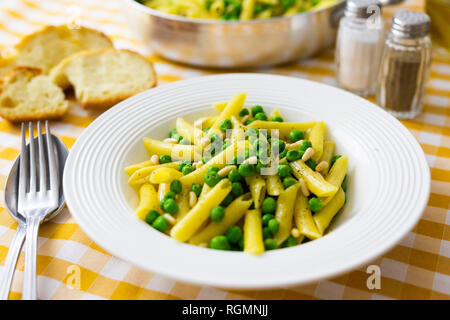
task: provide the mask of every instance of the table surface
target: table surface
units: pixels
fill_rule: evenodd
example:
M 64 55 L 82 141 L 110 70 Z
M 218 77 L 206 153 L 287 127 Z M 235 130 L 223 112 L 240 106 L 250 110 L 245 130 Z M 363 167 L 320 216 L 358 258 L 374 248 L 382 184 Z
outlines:
M 402 121 L 423 147 L 431 172 L 431 193 L 427 207 L 420 221 L 410 233 L 389 252 L 372 262 L 344 275 L 305 286 L 264 291 L 227 291 L 214 288 L 187 284 L 144 271 L 116 258 L 103 250 L 84 234 L 66 209 L 53 220 L 43 225 L 39 232 L 38 246 L 39 250 L 37 266 L 38 278 L 38 298 L 43 299 L 450 299 L 450 81 L 450 63 L 434 58 L 428 84 L 424 112 L 414 121 Z M 129 30 L 122 16 L 119 1 L 85 0 L 17 0 L 0 2 L 0 50 L 16 43 L 25 35 L 41 28 L 47 24 L 66 24 L 71 15 L 79 13 L 81 24 L 101 30 L 112 38 L 117 48 L 129 48 L 147 55 L 154 65 L 158 75 L 158 85 L 179 80 L 218 72 L 181 66 L 152 55 Z M 9 246 L 18 225 L 8 214 L 3 201 L 3 193 L 8 172 L 20 149 L 20 128 L 0 118 L 0 270 L 1 273 Z M 286 75 L 335 84 L 333 65 L 333 52 L 329 51 L 315 58 L 280 67 L 251 70 L 249 71 Z M 81 133 L 98 115 L 84 110 L 77 104 L 71 103 L 68 113 L 59 121 L 52 123 L 53 132 L 70 148 Z M 20 299 L 23 276 L 24 258 L 22 253 L 19 260 L 10 298 Z M 367 286 L 368 273 L 366 273 L 368 265 L 378 265 L 381 269 L 381 288 L 369 290 Z M 395 11 L 404 8 L 423 11 L 422 0 L 408 0 L 402 5 L 386 9 L 383 15 L 389 20 Z M 80 272 L 80 289 L 75 289 L 69 285 L 77 265 Z

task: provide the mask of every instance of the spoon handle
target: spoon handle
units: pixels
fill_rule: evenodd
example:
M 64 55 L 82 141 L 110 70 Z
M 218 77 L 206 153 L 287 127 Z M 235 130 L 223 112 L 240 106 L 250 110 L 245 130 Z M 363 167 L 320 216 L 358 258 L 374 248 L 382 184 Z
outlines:
M 39 227 L 41 222 L 42 218 L 37 215 L 35 215 L 27 218 L 27 225 L 25 251 L 25 264 L 24 277 L 22 297 L 23 300 L 36 300 L 37 296 L 37 281 L 36 270 L 37 248 L 37 240 Z
M 26 231 L 26 227 L 24 223 L 19 223 L 16 233 L 13 239 L 3 268 L 3 272 L 2 277 L 0 280 L 0 300 L 7 300 L 9 296 L 9 293 L 18 258 L 25 239 Z

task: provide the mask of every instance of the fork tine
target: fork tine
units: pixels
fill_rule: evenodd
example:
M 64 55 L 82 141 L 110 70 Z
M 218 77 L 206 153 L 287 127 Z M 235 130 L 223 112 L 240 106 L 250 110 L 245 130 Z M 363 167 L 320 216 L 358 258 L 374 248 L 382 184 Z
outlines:
M 53 141 L 48 121 L 47 120 L 45 124 L 46 126 L 46 135 L 48 151 L 49 170 L 50 186 L 50 190 L 56 192 L 57 192 L 59 188 L 58 171 L 57 165 L 55 157 L 55 152 L 53 144 Z
M 24 199 L 25 197 L 27 187 L 28 177 L 28 168 L 29 164 L 28 153 L 26 145 L 26 128 L 25 123 L 22 123 L 21 128 L 21 152 L 20 156 L 19 175 L 19 185 L 18 189 L 19 199 L 18 203 L 21 203 L 21 199 Z
M 30 139 L 29 146 L 30 154 L 29 152 L 30 172 L 30 186 L 29 191 L 32 192 L 36 192 L 36 153 L 34 139 L 34 129 L 33 124 L 31 121 L 29 124 L 29 137 Z
M 42 191 L 46 190 L 47 186 L 47 181 L 46 164 L 46 160 L 44 152 L 44 145 L 43 141 L 42 132 L 41 122 L 39 120 L 37 124 L 38 130 L 38 134 L 39 156 L 39 183 L 40 187 L 39 190 Z

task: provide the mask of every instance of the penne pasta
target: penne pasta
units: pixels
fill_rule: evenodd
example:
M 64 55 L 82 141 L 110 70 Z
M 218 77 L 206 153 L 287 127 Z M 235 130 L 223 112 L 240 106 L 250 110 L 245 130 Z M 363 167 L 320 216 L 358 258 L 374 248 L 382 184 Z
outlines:
M 177 118 L 176 123 L 176 128 L 179 134 L 190 141 L 192 143 L 190 144 L 198 145 L 201 143 L 201 139 L 203 136 L 203 131 L 200 129 L 195 127 L 182 118 Z
M 277 174 L 272 174 L 274 175 L 270 175 L 266 176 L 266 185 L 267 193 L 271 196 L 277 196 L 281 194 L 284 190 L 284 188 L 281 180 L 279 175 Z
M 189 198 L 190 188 L 186 186 L 182 186 L 182 190 L 178 197 L 177 202 L 179 210 L 178 211 L 174 216 L 178 222 L 180 220 L 190 211 L 189 201 Z
M 249 124 L 246 128 L 266 129 L 270 134 L 270 130 L 279 130 L 279 136 L 281 139 L 288 140 L 289 134 L 292 130 L 298 130 L 305 131 L 312 128 L 316 123 L 316 122 L 295 123 L 291 122 L 286 122 L 266 121 L 256 120 Z
M 324 144 L 323 149 L 323 153 L 321 157 L 318 162 L 326 161 L 328 164 L 331 164 L 331 160 L 333 156 L 335 148 L 335 143 L 331 141 L 325 141 Z
M 241 141 L 245 139 L 245 134 L 244 127 L 239 120 L 237 120 L 235 116 L 232 116 L 231 119 L 232 125 L 233 123 L 233 128 L 231 138 L 231 142 L 234 143 Z
M 222 102 L 220 103 L 214 104 L 214 108 L 221 112 L 224 110 L 228 103 L 229 102 Z
M 256 209 L 260 208 L 261 204 L 264 199 L 266 191 L 266 183 L 264 179 L 258 174 L 254 175 L 250 177 L 244 179 L 248 185 L 253 199 L 254 205 Z
M 308 198 L 304 196 L 301 192 L 298 192 L 294 212 L 294 218 L 296 226 L 300 233 L 302 235 L 312 240 L 314 240 L 322 236 L 322 235 L 318 230 L 313 218 L 311 211 L 308 206 Z
M 323 235 L 330 223 L 333 218 L 337 213 L 341 209 L 345 202 L 345 192 L 340 187 L 338 191 L 329 203 L 325 206 L 323 208 L 320 212 L 314 214 L 313 218 L 315 222 L 319 232 Z
M 326 181 L 325 180 L 320 173 L 314 171 L 309 167 L 301 160 L 296 160 L 298 161 L 291 162 L 290 165 L 293 170 L 294 175 L 298 178 L 303 178 L 308 186 L 308 189 L 318 196 L 323 197 L 333 196 L 337 192 L 338 188 L 331 184 Z
M 255 4 L 255 0 L 243 0 L 242 7 L 242 9 L 240 17 L 241 20 L 249 20 L 253 18 L 253 13 Z
M 317 122 L 311 130 L 309 135 L 309 139 L 312 145 L 314 152 L 312 159 L 316 160 L 316 161 L 320 159 L 323 153 L 323 145 L 325 133 L 325 123 L 321 121 L 322 122 Z
M 130 177 L 127 183 L 131 186 L 138 186 L 144 183 L 149 182 L 149 178 L 152 172 L 158 169 L 163 168 L 177 168 L 179 164 L 179 162 L 169 162 L 171 163 L 167 163 L 158 165 L 154 165 L 142 168 L 135 171 Z
M 208 218 L 210 214 L 210 211 L 221 203 L 231 190 L 231 182 L 227 179 L 223 179 L 210 190 L 204 198 L 200 199 L 194 207 L 186 215 L 183 219 L 179 220 L 171 230 L 170 235 L 177 240 L 181 242 L 185 242 L 197 232 L 199 228 Z
M 161 183 L 160 185 L 159 183 L 158 194 L 159 201 L 163 200 L 164 197 L 166 193 L 170 191 L 170 184 L 168 183 Z
M 179 171 L 172 168 L 164 167 L 162 168 L 158 168 L 151 173 L 149 179 L 150 182 L 154 184 L 167 183 L 169 183 L 173 181 L 182 177 L 182 173 Z
M 249 254 L 258 255 L 265 251 L 264 247 L 262 231 L 262 222 L 261 213 L 260 209 L 255 209 L 247 212 L 245 217 L 244 228 L 244 251 Z
M 292 227 L 293 216 L 294 210 L 294 205 L 297 193 L 299 188 L 299 184 L 297 183 L 288 188 L 282 193 L 280 195 L 277 201 L 277 205 L 276 210 L 275 217 L 279 223 L 279 228 L 278 232 L 274 235 L 274 239 L 275 239 L 278 245 L 280 245 L 289 237 Z
M 136 216 L 141 220 L 145 220 L 146 216 L 150 210 L 159 210 L 158 202 L 159 202 L 157 193 L 153 185 L 148 183 L 144 183 L 139 189 L 139 197 L 140 199 L 139 204 L 135 212 Z
M 250 192 L 237 198 L 227 207 L 225 211 L 225 215 L 223 220 L 219 222 L 211 222 L 202 230 L 191 238 L 189 242 L 193 244 L 198 245 L 202 243 L 209 243 L 212 238 L 219 235 L 224 234 L 228 228 L 234 225 L 243 217 L 245 213 L 252 203 L 252 198 Z
M 150 160 L 146 160 L 148 161 L 144 161 L 137 164 L 131 165 L 125 168 L 124 171 L 130 176 L 135 172 L 140 169 L 147 167 L 150 167 L 156 165 Z
M 155 154 L 159 156 L 166 155 L 171 156 L 172 160 L 183 160 L 196 161 L 201 159 L 199 154 L 200 150 L 196 149 L 193 145 L 185 145 L 166 143 L 156 140 L 149 138 L 143 138 L 143 142 L 145 147 L 150 155 L 154 155 Z
M 327 175 L 325 180 L 332 185 L 338 188 L 340 188 L 343 181 L 347 173 L 348 165 L 348 157 L 346 156 L 342 156 L 336 160 L 334 164 Z M 321 198 L 325 205 L 326 204 L 331 201 L 332 197 L 333 196 L 325 198 Z
M 217 118 L 215 122 L 208 132 L 207 136 L 209 137 L 214 133 L 220 132 L 220 126 L 222 121 L 226 119 L 230 119 L 232 115 L 233 116 L 237 117 L 237 116 L 239 112 L 242 108 L 244 104 L 246 96 L 245 92 L 235 95 L 226 106 Z

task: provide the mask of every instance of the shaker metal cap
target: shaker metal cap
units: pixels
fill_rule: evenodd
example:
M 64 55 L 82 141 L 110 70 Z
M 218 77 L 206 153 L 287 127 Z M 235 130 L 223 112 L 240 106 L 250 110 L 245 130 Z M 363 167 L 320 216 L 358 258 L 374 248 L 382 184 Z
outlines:
M 392 23 L 392 33 L 398 36 L 408 38 L 416 38 L 425 36 L 429 33 L 430 27 L 430 19 L 427 14 L 421 12 L 413 11 L 401 11 L 394 15 Z
M 345 16 L 349 17 L 360 18 L 365 18 L 363 19 L 369 18 L 372 14 L 376 13 L 375 12 L 369 9 L 368 11 L 368 8 L 375 6 L 376 6 L 380 9 L 379 13 L 381 13 L 381 4 L 379 0 L 348 0 L 346 6 Z

